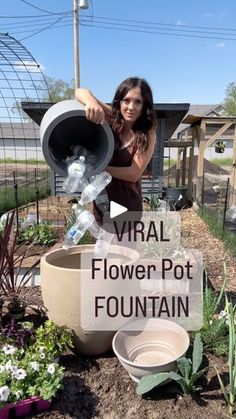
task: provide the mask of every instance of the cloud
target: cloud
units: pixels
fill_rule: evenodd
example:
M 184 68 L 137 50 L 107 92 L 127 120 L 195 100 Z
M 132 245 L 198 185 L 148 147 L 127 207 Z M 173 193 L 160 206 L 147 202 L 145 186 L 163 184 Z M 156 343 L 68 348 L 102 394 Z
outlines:
M 13 64 L 14 68 L 22 71 L 33 72 L 40 72 L 45 70 L 45 68 L 43 65 L 32 60 L 33 61 L 26 61 L 28 60 L 23 61 L 19 60 L 20 61 L 15 61 Z
M 182 25 L 182 21 L 181 20 L 177 20 L 176 24 L 177 26 L 181 26 Z
M 225 47 L 225 43 L 223 42 L 219 42 L 216 46 L 219 48 L 224 48 Z

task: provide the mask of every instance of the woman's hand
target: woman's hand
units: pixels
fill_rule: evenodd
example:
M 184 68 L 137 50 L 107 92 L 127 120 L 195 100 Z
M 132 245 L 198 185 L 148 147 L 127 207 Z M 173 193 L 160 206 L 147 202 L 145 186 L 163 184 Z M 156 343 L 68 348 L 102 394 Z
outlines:
M 91 100 L 86 103 L 85 108 L 86 118 L 92 122 L 96 124 L 99 124 L 104 122 L 105 118 L 105 113 L 101 105 L 94 99 L 95 100 Z
M 105 119 L 109 122 L 109 120 L 113 112 L 113 110 L 111 106 L 100 101 L 94 96 L 90 90 L 83 88 L 77 88 L 75 94 L 76 99 L 85 106 L 86 118 L 92 122 L 98 124 L 103 123 Z

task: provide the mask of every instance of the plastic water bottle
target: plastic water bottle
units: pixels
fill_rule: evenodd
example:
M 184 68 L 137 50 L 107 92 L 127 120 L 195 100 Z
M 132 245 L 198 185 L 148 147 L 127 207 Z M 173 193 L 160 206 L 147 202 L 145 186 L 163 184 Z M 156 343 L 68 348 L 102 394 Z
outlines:
M 92 236 L 92 237 L 97 238 L 99 237 L 101 228 L 94 218 L 94 220 L 92 224 L 88 227 L 88 229 L 90 232 Z M 81 207 L 77 204 L 74 204 L 72 207 L 73 210 L 76 217 L 77 218 L 79 217 L 82 212 L 86 211 L 85 209 Z
M 62 246 L 64 249 L 68 249 L 68 248 L 77 244 L 83 236 L 88 228 L 94 223 L 95 219 L 93 215 L 88 211 L 87 210 L 83 210 L 79 215 L 75 223 L 69 230 L 66 235 Z
M 72 207 L 76 217 L 76 221 L 74 225 L 70 228 L 66 235 L 63 245 L 63 248 L 67 249 L 72 246 L 77 244 L 81 238 L 82 238 L 86 231 L 88 229 L 94 238 L 99 238 L 101 228 L 96 221 L 94 216 L 88 211 L 80 207 L 75 203 Z
M 73 151 L 73 155 L 77 157 L 84 156 L 82 157 L 86 158 L 88 151 L 86 148 L 80 145 L 78 145 L 74 147 Z
M 109 251 L 109 248 L 111 243 L 114 236 L 114 234 L 108 232 L 101 228 L 100 229 L 100 233 L 97 240 L 95 244 L 94 250 L 94 254 L 97 255 L 104 257 L 106 257 Z
M 91 176 L 94 170 L 95 162 L 96 164 L 97 159 L 96 155 L 90 152 L 88 152 L 86 156 L 86 174 L 89 178 Z
M 67 192 L 72 193 L 76 191 L 81 191 L 88 185 L 88 181 L 87 180 L 84 176 L 85 168 L 86 170 L 85 157 L 80 155 L 79 159 L 75 160 L 70 164 L 69 165 L 67 171 L 68 171 L 68 175 L 65 180 L 63 184 L 63 189 Z
M 97 159 L 96 155 L 94 153 L 88 152 L 86 156 L 86 164 L 93 165 L 96 163 Z
M 95 219 L 94 222 L 90 225 L 88 229 L 92 236 L 93 237 L 97 239 L 100 235 L 100 232 L 101 228 L 98 223 L 97 223 Z
M 91 183 L 85 187 L 86 188 L 82 191 L 81 198 L 79 204 L 83 205 L 92 201 L 95 200 L 99 193 L 111 182 L 112 178 L 112 176 L 108 173 L 104 171 L 104 172 L 93 177 L 93 179 Z
M 76 203 L 72 205 L 72 209 L 76 218 L 77 219 L 82 212 L 86 210 L 85 209 L 77 204 Z
M 95 201 L 98 208 L 103 214 L 109 211 L 109 204 L 110 204 L 108 196 L 106 190 L 103 190 L 97 197 Z
M 86 170 L 85 168 L 86 177 L 90 177 L 92 174 L 94 170 L 94 166 L 97 160 L 97 156 L 93 153 L 84 147 L 80 145 L 78 145 L 74 147 L 73 152 L 73 156 L 74 158 L 78 158 L 78 156 L 82 156 L 85 158 Z

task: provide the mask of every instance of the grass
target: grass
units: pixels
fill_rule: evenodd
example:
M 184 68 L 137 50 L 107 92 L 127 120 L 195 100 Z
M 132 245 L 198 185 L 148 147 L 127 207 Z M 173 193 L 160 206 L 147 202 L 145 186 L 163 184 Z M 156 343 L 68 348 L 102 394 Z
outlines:
M 170 167 L 174 166 L 176 163 L 176 159 L 170 158 L 170 162 L 169 164 L 169 159 L 167 158 L 163 160 L 163 163 L 164 167 L 169 167 L 170 164 Z
M 18 160 L 11 158 L 8 158 L 4 159 L 0 159 L 0 163 L 4 163 L 21 164 L 19 163 L 32 165 L 43 164 L 47 164 L 45 160 L 30 159 L 26 159 Z M 230 157 L 226 157 L 224 158 L 215 158 L 210 160 L 211 162 L 220 166 L 230 166 L 232 163 L 232 158 Z M 170 158 L 170 164 L 168 158 L 166 158 L 163 163 L 165 167 L 172 166 L 176 165 L 176 159 L 172 158 Z
M 225 247 L 231 254 L 235 259 L 236 257 L 236 234 L 231 233 L 226 227 L 224 231 L 223 230 L 223 216 L 221 220 L 219 218 L 215 211 L 205 207 L 204 209 L 199 211 L 200 216 L 208 226 L 210 230 L 214 236 L 222 241 Z
M 7 187 L 5 188 L 1 188 L 0 191 L 0 214 L 5 212 L 11 209 L 16 208 L 15 191 L 13 187 Z M 26 204 L 30 202 L 34 202 L 36 199 L 36 193 L 35 188 L 29 188 L 21 186 L 18 190 L 18 206 L 26 205 Z M 40 199 L 44 198 L 49 195 L 50 191 L 50 189 L 48 185 L 41 185 L 43 186 L 39 186 L 39 194 L 38 198 Z
M 11 158 L 8 158 L 4 159 L 0 159 L 0 163 L 4 163 L 5 164 L 9 163 L 16 164 L 23 164 L 36 165 L 37 167 L 37 164 L 47 164 L 45 160 L 29 159 L 18 160 Z
M 232 164 L 232 158 L 230 157 L 226 157 L 224 158 L 216 158 L 209 160 L 213 163 L 220 166 L 231 166 Z

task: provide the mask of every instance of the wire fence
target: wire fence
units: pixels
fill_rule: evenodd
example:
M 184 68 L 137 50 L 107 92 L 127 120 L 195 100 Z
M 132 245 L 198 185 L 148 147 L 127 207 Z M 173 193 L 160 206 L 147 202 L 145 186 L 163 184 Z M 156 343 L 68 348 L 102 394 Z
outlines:
M 204 170 L 204 175 L 202 179 L 201 192 L 201 201 L 200 203 L 201 213 L 205 213 L 209 218 L 210 216 L 218 229 L 221 236 L 224 237 L 227 232 L 231 233 L 236 235 L 236 190 L 232 186 L 230 182 L 230 170 L 227 170 L 223 167 L 218 166 L 214 172 L 207 166 Z
M 36 122 L 45 112 L 44 106 L 46 102 L 51 102 L 50 95 L 46 80 L 39 65 L 26 48 L 18 41 L 7 34 L 0 33 L 0 216 L 9 211 L 16 210 L 16 219 L 18 226 L 30 214 L 35 216 L 38 224 L 41 220 L 49 222 L 56 226 L 65 226 L 65 213 L 68 208 L 68 198 L 63 199 L 51 196 L 52 184 L 52 173 L 45 162 L 40 145 L 39 134 L 39 126 L 22 110 L 22 103 L 37 105 L 37 116 L 33 110 Z

